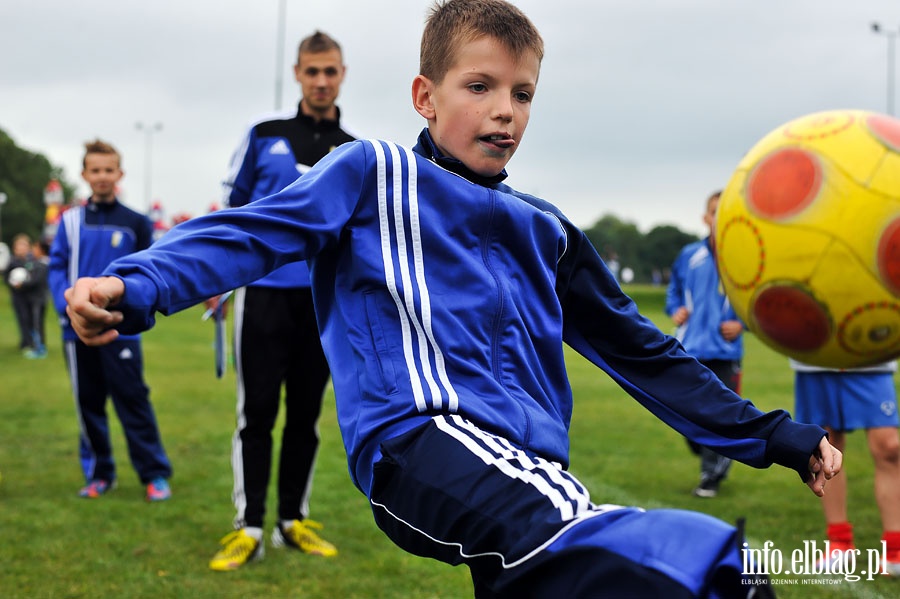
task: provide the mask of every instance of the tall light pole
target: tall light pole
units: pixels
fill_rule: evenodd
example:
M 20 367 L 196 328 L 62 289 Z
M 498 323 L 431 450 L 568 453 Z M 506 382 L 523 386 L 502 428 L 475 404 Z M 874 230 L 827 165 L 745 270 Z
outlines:
M 887 114 L 894 115 L 894 102 L 895 52 L 895 44 L 900 28 L 896 30 L 889 29 L 885 29 L 877 22 L 873 22 L 871 28 L 874 33 L 886 36 L 888 41 L 887 60 L 887 80 L 888 84 L 887 91 Z
M 163 124 L 158 122 L 152 125 L 145 125 L 140 121 L 136 123 L 136 129 L 144 131 L 145 135 L 145 157 L 144 173 L 145 193 L 144 201 L 147 212 L 152 208 L 152 197 L 151 193 L 152 187 L 152 174 L 151 170 L 152 160 L 152 138 L 154 133 L 162 130 Z
M 285 26 L 286 4 L 286 0 L 278 0 L 279 4 L 278 11 L 277 34 L 275 96 L 275 110 L 280 110 L 282 99 L 284 60 Z

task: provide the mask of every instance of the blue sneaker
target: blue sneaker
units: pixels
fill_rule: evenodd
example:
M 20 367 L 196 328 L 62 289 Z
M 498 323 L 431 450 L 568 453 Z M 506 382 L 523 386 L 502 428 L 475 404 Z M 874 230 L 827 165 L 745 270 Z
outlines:
M 24 357 L 27 359 L 41 359 L 46 358 L 47 354 L 47 350 L 44 348 L 37 349 L 29 349 L 24 352 Z
M 167 500 L 171 498 L 171 489 L 166 479 L 161 477 L 156 477 L 146 486 L 146 500 L 150 502 L 157 502 Z
M 85 498 L 93 499 L 98 498 L 105 494 L 114 487 L 114 482 L 101 479 L 93 479 L 84 487 L 79 492 L 79 496 Z

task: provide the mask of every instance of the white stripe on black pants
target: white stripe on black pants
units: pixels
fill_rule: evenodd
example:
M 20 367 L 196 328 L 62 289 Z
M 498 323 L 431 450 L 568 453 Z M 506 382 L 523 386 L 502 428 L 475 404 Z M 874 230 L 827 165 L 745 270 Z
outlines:
M 437 416 L 424 425 L 382 444 L 383 457 L 375 466 L 370 499 L 376 522 L 397 545 L 409 552 L 456 565 L 464 563 L 470 567 L 477 598 L 510 597 L 745 597 L 750 586 L 742 585 L 739 531 L 722 521 L 700 513 L 678 510 L 651 510 L 592 504 L 585 488 L 574 476 L 530 452 L 513 447 L 506 439 L 489 434 L 458 416 Z
M 237 426 L 233 440 L 232 460 L 234 471 L 234 500 L 237 511 L 234 525 L 262 527 L 266 509 L 265 503 L 272 461 L 272 431 L 278 415 L 283 384 L 286 410 L 279 462 L 278 485 L 278 518 L 284 520 L 303 519 L 308 516 L 308 502 L 315 459 L 319 441 L 317 427 L 323 394 L 330 372 L 321 347 L 309 288 L 279 289 L 247 286 L 236 291 L 234 310 L 234 336 L 237 379 Z

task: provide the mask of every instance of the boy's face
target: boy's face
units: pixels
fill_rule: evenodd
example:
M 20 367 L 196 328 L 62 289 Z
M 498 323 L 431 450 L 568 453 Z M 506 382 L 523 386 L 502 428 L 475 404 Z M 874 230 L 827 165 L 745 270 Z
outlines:
M 420 74 L 413 82 L 413 99 L 417 111 L 428 120 L 430 133 L 441 152 L 462 162 L 471 170 L 482 176 L 492 176 L 501 172 L 514 154 L 520 143 L 529 119 L 532 99 L 536 89 L 540 65 L 537 56 L 527 52 L 517 61 L 504 46 L 491 37 L 481 37 L 474 41 L 463 44 L 454 63 L 439 85 Z
M 715 235 L 715 227 L 716 213 L 719 202 L 719 198 L 718 197 L 708 200 L 707 209 L 703 216 L 703 221 L 709 229 L 711 235 Z
M 27 256 L 31 247 L 29 241 L 22 239 L 17 239 L 13 245 L 13 252 L 14 256 L 21 258 Z
M 109 202 L 115 198 L 116 185 L 125 173 L 120 169 L 118 156 L 114 154 L 98 153 L 88 153 L 85 157 L 85 165 L 81 175 L 90 187 L 94 201 Z
M 335 49 L 324 52 L 311 53 L 305 52 L 299 55 L 298 63 L 294 66 L 295 78 L 300 85 L 303 101 L 307 109 L 318 115 L 327 116 L 334 106 L 339 93 L 346 69 L 342 62 L 342 56 L 340 51 Z

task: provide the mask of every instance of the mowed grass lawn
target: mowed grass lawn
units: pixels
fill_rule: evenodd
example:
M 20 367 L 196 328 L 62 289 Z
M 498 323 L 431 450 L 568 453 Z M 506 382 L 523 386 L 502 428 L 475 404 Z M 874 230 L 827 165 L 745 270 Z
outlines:
M 149 505 L 129 463 L 121 429 L 110 404 L 112 434 L 119 467 L 119 488 L 99 500 L 83 500 L 76 495 L 83 482 L 77 460 L 77 423 L 55 318 L 48 314 L 49 358 L 39 361 L 25 360 L 17 350 L 18 335 L 5 286 L 0 296 L 0 597 L 28 598 L 185 597 L 447 598 L 471 597 L 468 571 L 408 555 L 393 546 L 374 525 L 365 498 L 351 485 L 335 418 L 333 395 L 328 395 L 320 425 L 322 439 L 313 492 L 311 517 L 326 524 L 323 535 L 337 545 L 341 555 L 330 560 L 267 547 L 266 559 L 230 573 L 211 572 L 206 565 L 232 521 L 230 447 L 234 423 L 234 375 L 230 370 L 222 380 L 214 377 L 211 322 L 202 322 L 200 307 L 161 320 L 144 338 L 146 374 L 163 437 L 175 470 L 172 501 Z M 572 426 L 572 470 L 588 485 L 595 502 L 701 510 L 730 522 L 745 516 L 753 547 L 770 541 L 787 556 L 806 540 L 820 540 L 824 528 L 818 501 L 793 473 L 777 467 L 759 471 L 737 463 L 717 499 L 703 500 L 690 496 L 698 475 L 698 462 L 681 438 L 628 397 L 603 374 L 575 354 L 570 354 L 570 374 L 577 401 Z M 764 410 L 792 406 L 792 375 L 786 360 L 748 335 L 744 379 L 745 395 Z M 882 531 L 872 496 L 872 467 L 862 434 L 851 435 L 845 463 L 851 480 L 850 503 L 860 548 L 874 547 Z M 900 597 L 900 580 L 862 581 L 831 586 L 778 586 L 779 597 Z M 662 311 L 663 289 L 637 286 L 627 288 L 646 314 L 668 330 Z M 270 516 L 274 507 L 274 483 L 270 487 Z

